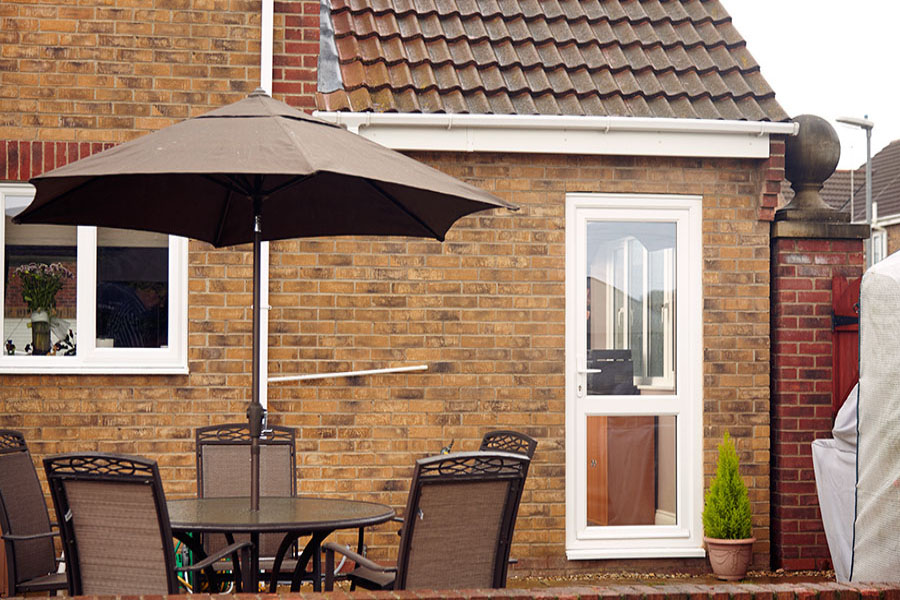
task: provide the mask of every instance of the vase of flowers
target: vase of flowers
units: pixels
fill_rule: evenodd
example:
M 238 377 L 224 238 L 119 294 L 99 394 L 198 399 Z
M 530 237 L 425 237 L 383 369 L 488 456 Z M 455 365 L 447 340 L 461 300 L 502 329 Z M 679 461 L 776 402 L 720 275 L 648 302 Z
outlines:
M 32 345 L 32 355 L 46 355 L 50 350 L 50 325 L 52 312 L 56 307 L 56 295 L 63 286 L 64 280 L 74 278 L 73 273 L 59 262 L 50 264 L 42 263 L 31 263 L 22 265 L 15 269 L 14 274 L 22 281 L 22 291 L 23 299 L 31 313 Z

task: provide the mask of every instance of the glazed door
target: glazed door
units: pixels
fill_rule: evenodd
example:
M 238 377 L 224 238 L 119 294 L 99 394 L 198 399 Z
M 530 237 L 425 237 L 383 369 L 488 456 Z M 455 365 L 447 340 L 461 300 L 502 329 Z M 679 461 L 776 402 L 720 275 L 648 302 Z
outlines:
M 699 273 L 690 266 L 699 259 L 699 248 L 689 242 L 699 229 L 697 205 L 641 211 L 627 205 L 594 206 L 587 194 L 583 202 L 572 200 L 567 215 L 567 300 L 567 437 L 571 442 L 567 478 L 570 499 L 567 538 L 570 557 L 645 556 L 650 548 L 658 548 L 661 556 L 667 555 L 672 541 L 683 557 L 700 551 L 696 523 L 697 478 L 700 401 L 699 327 L 691 332 L 678 324 L 688 322 L 687 310 L 698 307 Z

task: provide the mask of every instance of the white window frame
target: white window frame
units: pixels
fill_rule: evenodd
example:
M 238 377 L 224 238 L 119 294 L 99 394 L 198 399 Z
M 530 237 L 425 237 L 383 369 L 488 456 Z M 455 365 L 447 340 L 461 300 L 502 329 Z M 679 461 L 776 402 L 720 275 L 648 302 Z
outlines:
M 874 264 L 886 258 L 887 254 L 887 233 L 885 229 L 875 226 L 873 226 L 871 230 L 871 243 L 872 257 L 871 264 Z
M 702 376 L 702 198 L 698 196 L 585 193 L 573 193 L 566 196 L 566 553 L 569 560 L 634 558 L 705 557 L 702 545 L 702 423 L 703 399 Z M 586 277 L 586 234 L 588 220 L 674 222 L 676 226 L 676 264 L 675 317 L 677 325 L 675 351 L 677 388 L 673 394 L 640 396 L 640 411 L 635 410 L 634 396 L 588 396 L 586 381 Z M 641 526 L 588 526 L 586 482 L 587 463 L 586 432 L 587 417 L 593 415 L 620 416 L 638 415 L 677 416 L 676 481 L 676 524 Z
M 187 318 L 188 296 L 188 239 L 169 235 L 169 283 L 168 346 L 160 348 L 96 348 L 96 292 L 97 270 L 97 227 L 79 226 L 77 230 L 77 249 L 76 354 L 72 356 L 10 356 L 3 353 L 0 357 L 0 374 L 188 374 L 187 350 L 188 346 Z M 5 215 L 7 195 L 34 195 L 36 189 L 29 183 L 0 184 L 0 212 Z M 0 253 L 0 261 L 5 264 L 6 221 L 4 217 L 0 222 L 0 239 L 3 243 Z M 5 278 L 0 278 L 0 298 L 5 298 Z M 0 333 L 5 334 L 0 318 Z

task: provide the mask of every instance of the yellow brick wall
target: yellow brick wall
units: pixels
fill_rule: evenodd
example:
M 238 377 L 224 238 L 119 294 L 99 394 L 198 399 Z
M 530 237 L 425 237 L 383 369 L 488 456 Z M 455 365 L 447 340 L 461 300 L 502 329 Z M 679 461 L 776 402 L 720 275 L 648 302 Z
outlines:
M 157 0 L 153 1 L 113 0 L 91 4 L 71 0 L 52 3 L 12 0 L 0 2 L 0 116 L 0 139 L 39 140 L 118 143 L 240 98 L 257 86 L 259 79 L 260 0 Z
M 714 471 L 716 445 L 727 428 L 736 439 L 753 501 L 759 566 L 767 561 L 769 512 L 769 316 L 768 223 L 758 221 L 758 164 L 752 161 L 427 153 L 415 157 L 520 204 L 520 212 L 494 211 L 464 218 L 451 230 L 445 243 L 415 239 L 337 238 L 272 243 L 269 375 L 376 368 L 388 365 L 428 364 L 428 372 L 269 385 L 271 422 L 298 428 L 298 489 L 305 494 L 332 494 L 384 502 L 403 509 L 413 461 L 455 440 L 454 450 L 475 449 L 483 432 L 493 428 L 519 428 L 539 439 L 539 446 L 521 508 L 513 552 L 520 560 L 519 570 L 612 570 L 621 564 L 564 561 L 565 470 L 564 433 L 564 200 L 566 192 L 684 193 L 704 196 L 704 316 L 693 326 L 704 327 L 704 467 L 708 478 Z M 215 250 L 203 243 L 190 243 L 190 376 L 5 376 L 0 379 L 0 423 L 24 430 L 37 458 L 52 452 L 85 449 L 142 454 L 159 460 L 168 495 L 195 494 L 192 430 L 211 423 L 242 420 L 249 386 L 250 352 L 250 256 L 246 248 Z M 368 539 L 376 556 L 389 556 L 397 543 L 392 529 L 382 527 Z M 706 568 L 704 561 L 627 561 L 629 569 Z

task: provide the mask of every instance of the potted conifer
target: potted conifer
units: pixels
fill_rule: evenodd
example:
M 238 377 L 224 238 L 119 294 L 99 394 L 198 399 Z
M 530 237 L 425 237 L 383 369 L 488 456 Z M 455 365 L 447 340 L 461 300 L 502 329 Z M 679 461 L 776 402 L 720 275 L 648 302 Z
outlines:
M 727 431 L 723 441 L 718 448 L 719 453 L 716 475 L 705 497 L 705 504 L 702 516 L 706 546 L 711 567 L 718 578 L 729 581 L 742 579 L 746 574 L 752 558 L 752 547 L 755 540 L 751 533 L 751 509 L 748 491 L 739 474 L 739 460 L 733 443 Z

